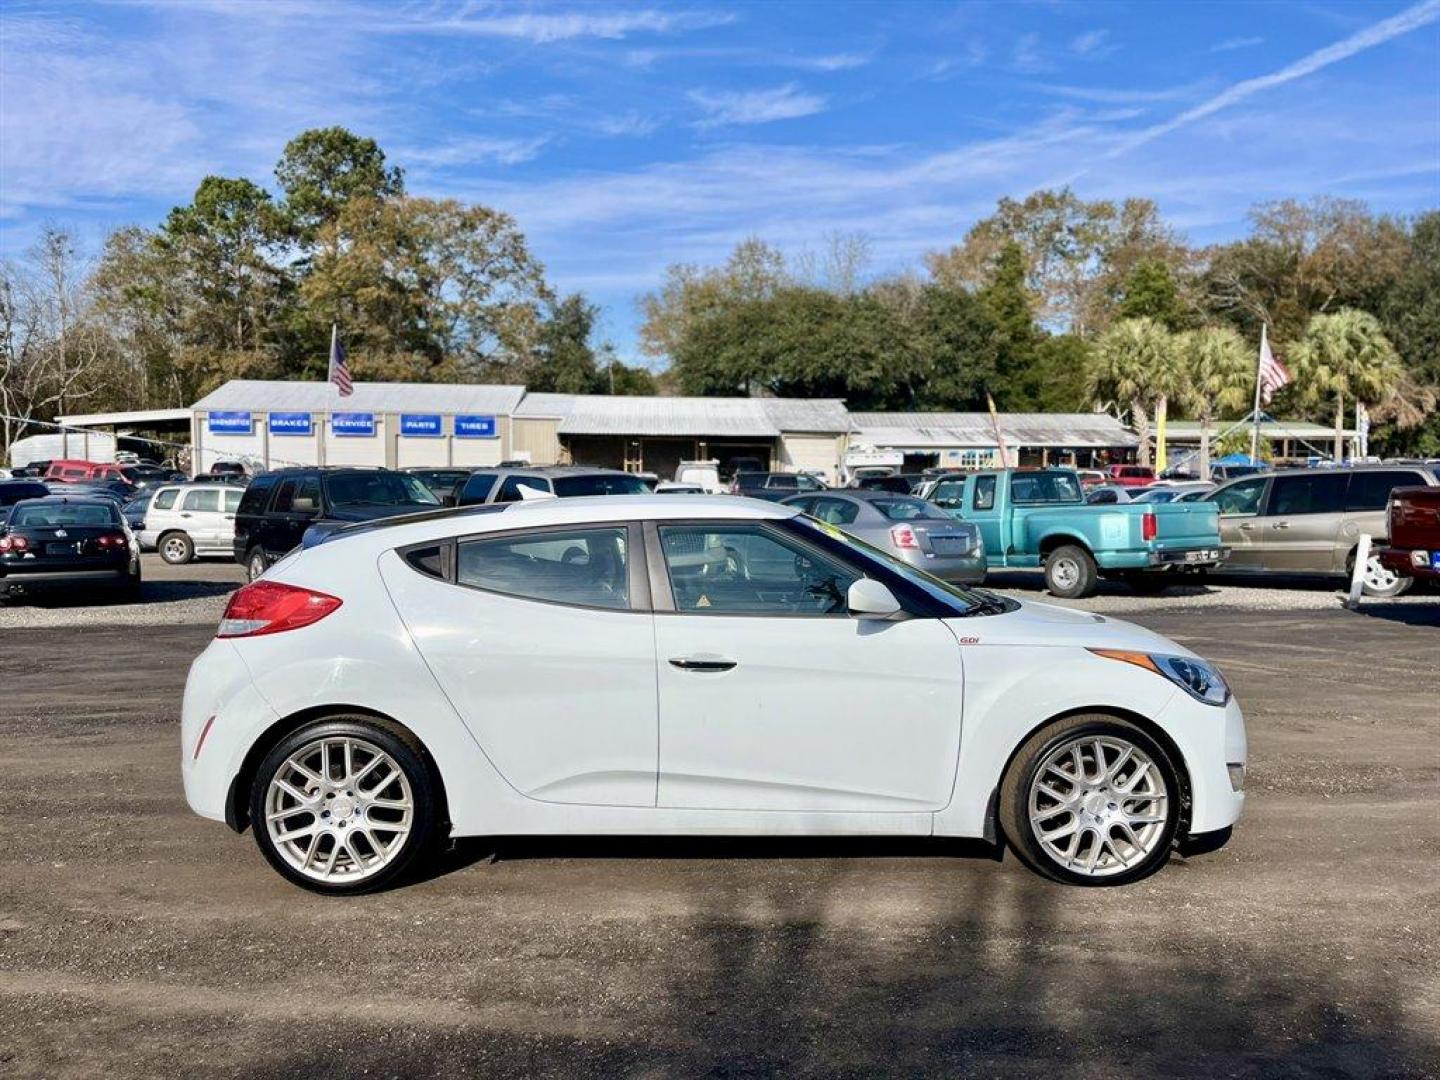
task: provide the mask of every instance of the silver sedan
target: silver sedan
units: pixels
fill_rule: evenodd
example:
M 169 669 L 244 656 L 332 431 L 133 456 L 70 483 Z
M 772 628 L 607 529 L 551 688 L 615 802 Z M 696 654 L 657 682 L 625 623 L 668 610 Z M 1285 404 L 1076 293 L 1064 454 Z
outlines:
M 978 526 L 954 519 L 939 507 L 923 499 L 882 490 L 840 489 L 800 495 L 783 500 L 784 505 L 793 506 L 944 581 L 976 585 L 984 581 L 987 563 Z

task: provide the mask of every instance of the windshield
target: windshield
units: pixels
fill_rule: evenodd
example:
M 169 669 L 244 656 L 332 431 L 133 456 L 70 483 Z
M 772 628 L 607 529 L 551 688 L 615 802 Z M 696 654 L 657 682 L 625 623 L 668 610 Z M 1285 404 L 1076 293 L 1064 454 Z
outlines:
M 11 527 L 56 527 L 70 525 L 110 525 L 119 523 L 114 508 L 104 504 L 67 504 L 25 505 L 21 504 L 13 509 L 10 520 Z
M 638 476 L 618 473 L 560 477 L 554 479 L 555 494 L 559 497 L 571 497 L 622 494 L 642 494 L 650 492 L 649 486 Z
M 440 496 L 452 494 L 457 485 L 468 479 L 471 474 L 468 470 L 440 470 L 438 471 L 416 472 L 409 474 L 417 479 L 436 495 Z
M 409 505 L 438 506 L 441 502 L 427 487 L 411 475 L 376 471 L 337 474 L 325 477 L 331 504 L 335 506 L 360 505 Z
M 1083 501 L 1079 482 L 1075 474 L 1066 472 L 1043 472 L 1039 473 L 1015 473 L 1011 479 L 1011 493 L 1014 504 L 1077 504 Z
M 998 611 L 1009 610 L 1016 605 L 984 590 L 968 588 L 948 583 L 929 575 L 877 548 L 860 540 L 835 526 L 803 515 L 788 520 L 793 526 L 811 533 L 819 533 L 829 540 L 850 549 L 851 556 L 858 556 L 861 562 L 869 561 L 883 563 L 884 569 L 921 591 L 955 615 L 967 615 L 978 613 L 977 609 Z
M 902 521 L 921 519 L 943 519 L 949 517 L 942 510 L 921 499 L 914 498 L 902 499 L 872 499 L 870 504 L 889 520 Z

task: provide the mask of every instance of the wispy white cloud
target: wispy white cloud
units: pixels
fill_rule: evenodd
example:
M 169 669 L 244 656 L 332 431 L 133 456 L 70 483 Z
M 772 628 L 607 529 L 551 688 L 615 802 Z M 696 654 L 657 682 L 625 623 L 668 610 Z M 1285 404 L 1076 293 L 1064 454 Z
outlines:
M 802 91 L 794 82 L 781 86 L 767 89 L 739 91 L 714 91 L 698 90 L 690 92 L 689 99 L 707 114 L 696 126 L 703 128 L 733 125 L 757 124 L 802 117 L 818 113 L 825 109 L 826 97 Z
M 489 164 L 514 165 L 533 160 L 550 140 L 546 135 L 527 138 L 508 138 L 477 136 L 466 136 L 429 144 L 399 146 L 392 151 L 395 159 L 409 164 L 444 169 L 463 168 Z
M 1034 88 L 1041 91 L 1071 100 L 1107 104 L 1146 104 L 1182 100 L 1195 97 L 1201 84 L 1197 84 L 1157 89 L 1096 87 L 1045 83 L 1034 83 Z
M 1072 39 L 1069 45 L 1070 51 L 1079 57 L 1095 57 L 1108 54 L 1114 51 L 1116 46 L 1109 41 L 1110 33 L 1108 29 L 1094 29 L 1079 35 Z
M 1371 25 L 1274 72 L 1238 82 L 1203 102 L 1165 121 L 1155 124 L 1120 142 L 1105 156 L 1114 157 L 1126 153 L 1179 129 L 1241 102 L 1256 94 L 1303 78 L 1364 51 L 1426 26 L 1440 18 L 1440 0 L 1424 0 L 1395 15 Z
M 1041 54 L 1038 33 L 1024 33 L 1016 40 L 1011 56 L 1011 66 L 1015 71 L 1026 74 L 1033 74 L 1048 70 L 1053 66 Z
M 1258 36 L 1243 36 L 1227 38 L 1212 46 L 1209 51 L 1215 53 L 1244 49 L 1258 46 L 1264 43 L 1265 38 Z
M 594 128 L 602 134 L 614 137 L 623 137 L 630 136 L 637 137 L 649 135 L 656 131 L 661 125 L 660 118 L 631 109 L 620 113 L 600 116 L 594 122 Z
M 597 6 L 565 11 L 522 10 L 510 6 L 486 5 L 477 13 L 469 7 L 450 13 L 411 13 L 376 24 L 371 28 L 402 33 L 432 33 L 518 39 L 541 44 L 587 38 L 618 40 L 639 33 L 660 34 L 706 29 L 731 23 L 735 17 L 729 13 L 654 9 L 606 10 Z
M 812 56 L 798 56 L 777 58 L 777 64 L 793 67 L 800 70 L 825 73 L 856 69 L 870 63 L 872 59 L 871 55 L 858 53 L 835 53 L 826 55 Z
M 989 51 L 986 45 L 978 39 L 970 39 L 959 46 L 956 51 L 922 67 L 919 73 L 920 78 L 936 81 L 945 81 L 966 70 L 978 67 L 988 59 Z

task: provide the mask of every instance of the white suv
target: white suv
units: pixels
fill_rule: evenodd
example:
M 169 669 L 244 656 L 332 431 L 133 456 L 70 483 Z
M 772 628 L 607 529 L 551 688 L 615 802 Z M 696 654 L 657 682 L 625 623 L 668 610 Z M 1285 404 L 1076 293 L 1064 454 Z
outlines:
M 145 513 L 143 527 L 139 533 L 142 550 L 157 550 L 165 562 L 175 565 L 186 564 L 198 555 L 216 555 L 231 558 L 236 511 L 245 489 L 233 485 L 211 484 L 191 484 L 159 488 Z

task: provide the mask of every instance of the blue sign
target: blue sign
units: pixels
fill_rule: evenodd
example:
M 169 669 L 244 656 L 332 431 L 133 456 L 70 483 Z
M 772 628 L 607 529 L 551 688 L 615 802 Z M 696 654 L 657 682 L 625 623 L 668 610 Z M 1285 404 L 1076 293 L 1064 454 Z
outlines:
M 331 431 L 336 436 L 374 436 L 376 429 L 375 414 L 368 412 L 349 412 L 347 413 L 334 413 L 331 417 Z
M 400 434 L 406 436 L 431 437 L 438 437 L 443 434 L 441 414 L 401 414 L 400 419 Z
M 208 429 L 211 434 L 239 434 L 248 435 L 252 433 L 252 414 L 248 411 L 211 411 L 208 415 Z
M 456 438 L 496 438 L 498 434 L 497 421 L 495 415 L 455 415 L 454 420 L 454 430 Z
M 271 412 L 268 416 L 268 427 L 271 435 L 290 436 L 311 436 L 313 432 L 312 423 L 312 415 L 308 412 Z

